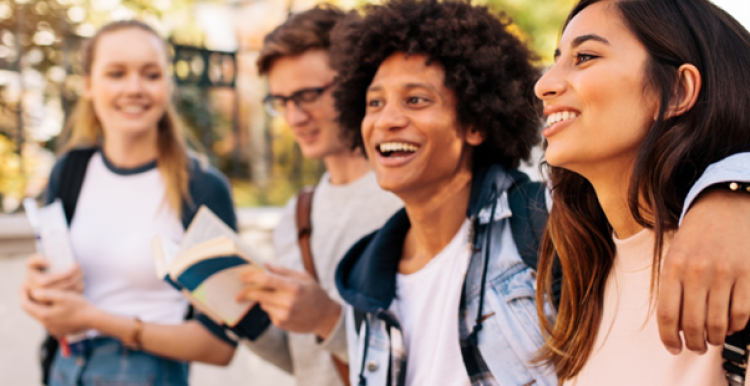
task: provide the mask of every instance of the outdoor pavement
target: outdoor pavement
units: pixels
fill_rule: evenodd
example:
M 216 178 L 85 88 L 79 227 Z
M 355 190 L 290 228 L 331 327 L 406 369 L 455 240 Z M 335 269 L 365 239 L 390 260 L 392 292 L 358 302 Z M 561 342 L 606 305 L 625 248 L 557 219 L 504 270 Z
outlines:
M 21 309 L 17 299 L 17 292 L 24 275 L 24 260 L 26 255 L 19 252 L 4 252 L 2 244 L 9 245 L 8 241 L 0 238 L 0 386 L 38 386 L 40 377 L 37 356 L 37 349 L 43 338 L 44 332 L 40 325 Z M 293 386 L 292 377 L 269 365 L 240 344 L 231 365 L 225 367 L 197 364 L 192 364 L 190 382 L 191 386 Z M 242 238 L 255 248 L 265 258 L 272 258 L 272 249 L 270 239 L 270 231 L 278 220 L 277 210 L 269 209 L 240 214 Z

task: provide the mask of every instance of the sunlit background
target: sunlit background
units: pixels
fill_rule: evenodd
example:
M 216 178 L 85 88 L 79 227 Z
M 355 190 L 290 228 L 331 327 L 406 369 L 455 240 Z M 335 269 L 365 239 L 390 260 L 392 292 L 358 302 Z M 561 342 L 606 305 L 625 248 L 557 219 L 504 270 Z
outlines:
M 289 13 L 307 9 L 317 2 L 308 0 L 206 1 L 178 0 L 0 0 L 0 212 L 17 212 L 22 197 L 38 197 L 46 185 L 46 179 L 54 159 L 57 137 L 81 87 L 78 47 L 81 41 L 95 32 L 97 27 L 112 20 L 138 18 L 152 25 L 173 43 L 182 47 L 174 62 L 173 71 L 180 84 L 175 95 L 183 117 L 190 130 L 190 140 L 194 149 L 207 154 L 215 165 L 231 178 L 237 206 L 281 205 L 302 185 L 314 183 L 323 171 L 320 162 L 303 160 L 283 122 L 267 116 L 259 103 L 266 91 L 264 81 L 256 76 L 255 60 L 264 35 L 285 19 Z M 516 22 L 515 31 L 526 40 L 548 61 L 556 43 L 561 25 L 574 0 L 487 0 L 479 2 L 503 11 Z M 750 0 L 717 0 L 716 4 L 724 8 L 746 25 L 750 25 Z M 213 77 L 230 79 L 229 84 L 197 81 L 204 69 Z M 343 8 L 352 8 L 365 3 L 357 0 L 332 1 Z M 206 56 L 191 48 L 225 52 Z
M 257 76 L 255 62 L 264 35 L 286 19 L 288 14 L 311 8 L 317 1 L 305 0 L 228 0 L 224 1 L 156 0 L 0 0 L 0 343 L 0 385 L 35 385 L 39 377 L 36 348 L 43 335 L 42 327 L 21 311 L 16 299 L 16 292 L 24 273 L 24 259 L 33 249 L 33 234 L 18 206 L 24 197 L 39 197 L 45 188 L 57 149 L 56 140 L 82 87 L 79 48 L 83 40 L 108 21 L 136 18 L 147 22 L 169 39 L 175 57 L 171 69 L 176 81 L 175 101 L 189 130 L 189 139 L 194 150 L 207 155 L 212 163 L 230 177 L 240 222 L 241 237 L 271 258 L 270 232 L 278 219 L 278 209 L 270 208 L 280 206 L 302 186 L 315 183 L 324 171 L 320 162 L 304 160 L 283 120 L 269 118 L 260 102 L 267 91 L 265 82 Z M 476 0 L 515 20 L 514 31 L 541 55 L 543 63 L 549 65 L 564 19 L 576 0 Z M 239 350 L 229 369 L 196 364 L 191 369 L 191 384 L 195 386 L 221 385 L 290 386 L 292 379 L 244 350 Z M 750 28 L 750 0 L 715 0 L 724 9 Z M 365 4 L 360 0 L 333 0 L 334 4 L 346 9 Z
M 317 2 L 308 0 L 246 1 L 130 0 L 0 0 L 0 213 L 18 211 L 23 197 L 37 197 L 43 192 L 56 150 L 56 139 L 80 91 L 82 82 L 78 49 L 82 40 L 91 35 L 104 23 L 115 20 L 138 18 L 152 25 L 175 45 L 175 59 L 172 69 L 178 84 L 176 95 L 177 104 L 190 130 L 189 139 L 194 149 L 209 156 L 213 164 L 231 178 L 236 203 L 239 207 L 281 205 L 302 185 L 315 183 L 323 171 L 321 162 L 304 160 L 282 120 L 269 118 L 259 102 L 266 93 L 266 84 L 256 75 L 255 62 L 264 35 L 286 19 L 289 13 L 308 9 Z M 515 31 L 548 59 L 553 49 L 560 25 L 573 0 L 488 0 L 482 3 L 497 9 L 504 9 L 517 23 Z M 346 10 L 364 3 L 356 0 L 332 1 Z M 204 70 L 209 74 L 209 81 L 199 79 Z M 215 51 L 201 56 L 201 49 Z

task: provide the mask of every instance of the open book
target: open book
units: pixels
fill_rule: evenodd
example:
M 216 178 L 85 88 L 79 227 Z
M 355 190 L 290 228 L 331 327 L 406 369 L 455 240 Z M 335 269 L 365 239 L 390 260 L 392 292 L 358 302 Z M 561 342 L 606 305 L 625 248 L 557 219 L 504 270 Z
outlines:
M 239 276 L 248 269 L 256 269 L 265 270 L 262 259 L 241 241 L 237 234 L 222 221 L 207 207 L 202 206 L 189 226 L 180 244 L 176 244 L 160 234 L 155 236 L 152 241 L 152 247 L 157 275 L 178 289 L 192 304 L 195 308 L 212 319 L 218 324 L 233 327 L 246 315 L 255 304 L 254 302 L 237 302 L 235 298 L 244 286 Z

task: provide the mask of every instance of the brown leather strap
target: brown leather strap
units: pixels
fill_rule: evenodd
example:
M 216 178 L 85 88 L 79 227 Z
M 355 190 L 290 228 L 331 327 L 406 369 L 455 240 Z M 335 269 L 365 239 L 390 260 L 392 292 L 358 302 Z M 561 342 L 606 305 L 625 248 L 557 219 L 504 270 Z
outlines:
M 310 238 L 312 231 L 312 226 L 310 221 L 312 206 L 312 200 L 315 187 L 305 187 L 300 192 L 298 196 L 296 210 L 296 216 L 298 236 L 298 242 L 304 266 L 307 273 L 311 275 L 313 279 L 317 282 L 319 281 L 316 271 L 310 246 Z
M 319 281 L 312 254 L 310 244 L 310 239 L 312 231 L 311 218 L 312 204 L 312 200 L 315 189 L 314 185 L 302 189 L 298 195 L 296 209 L 296 218 L 298 234 L 298 242 L 304 267 L 308 274 L 317 282 Z M 342 381 L 345 386 L 350 386 L 349 377 L 349 366 L 331 353 L 331 358 L 338 373 Z

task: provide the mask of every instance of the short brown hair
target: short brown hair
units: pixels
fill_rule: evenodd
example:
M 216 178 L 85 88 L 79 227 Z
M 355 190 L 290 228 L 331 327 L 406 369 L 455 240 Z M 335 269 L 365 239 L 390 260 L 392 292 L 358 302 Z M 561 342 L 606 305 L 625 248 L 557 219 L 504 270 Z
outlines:
M 328 49 L 330 45 L 330 32 L 337 23 L 345 17 L 345 12 L 333 5 L 324 3 L 304 12 L 290 16 L 286 21 L 275 29 L 264 38 L 264 43 L 257 61 L 258 70 L 260 75 L 266 75 L 274 61 L 280 57 L 296 55 L 313 48 Z

